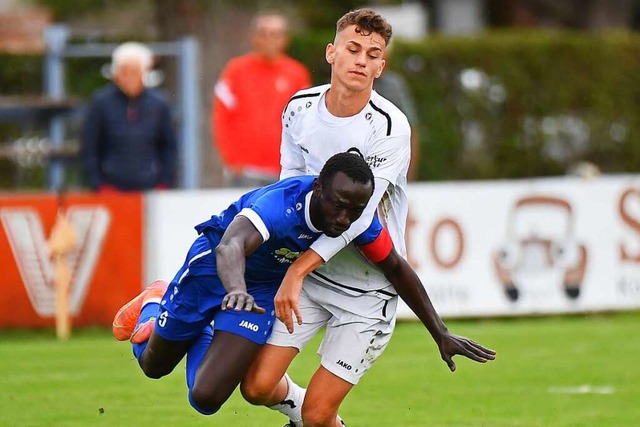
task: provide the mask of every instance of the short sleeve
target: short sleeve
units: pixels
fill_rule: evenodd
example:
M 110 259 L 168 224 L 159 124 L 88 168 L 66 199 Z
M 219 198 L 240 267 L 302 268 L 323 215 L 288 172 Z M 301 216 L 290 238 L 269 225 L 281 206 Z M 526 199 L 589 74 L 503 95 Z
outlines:
M 374 144 L 367 154 L 366 159 L 375 177 L 384 179 L 394 185 L 397 185 L 398 176 L 405 176 L 408 169 L 410 158 L 410 129 L 407 122 L 405 133 L 399 135 L 382 138 L 374 142 Z
M 383 228 L 383 226 L 379 220 L 377 214 L 373 216 L 372 221 L 368 228 L 358 236 L 354 240 L 354 244 L 360 246 L 368 244 L 375 240 L 379 235 Z
M 238 215 L 242 215 L 248 218 L 254 225 L 263 237 L 265 242 L 270 238 L 280 235 L 279 230 L 282 229 L 284 222 L 286 228 L 286 218 L 284 218 L 283 195 L 281 191 L 274 191 L 265 193 L 251 204 L 242 209 Z

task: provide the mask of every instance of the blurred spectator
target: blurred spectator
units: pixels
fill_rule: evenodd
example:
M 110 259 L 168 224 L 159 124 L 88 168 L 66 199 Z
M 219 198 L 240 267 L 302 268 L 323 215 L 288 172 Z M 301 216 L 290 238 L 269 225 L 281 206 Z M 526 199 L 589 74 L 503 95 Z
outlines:
M 288 23 L 284 16 L 277 14 L 262 14 L 254 18 L 251 29 L 252 52 L 232 59 L 226 66 L 215 86 L 213 103 L 212 128 L 216 145 L 225 168 L 225 180 L 228 185 L 261 185 L 277 181 L 280 171 L 281 116 L 284 108 L 291 96 L 299 90 L 311 86 L 310 74 L 303 64 L 291 58 L 284 53 L 289 44 Z
M 414 181 L 417 179 L 419 158 L 420 158 L 420 144 L 418 126 L 418 118 L 413 98 L 402 75 L 388 68 L 390 47 L 385 50 L 385 59 L 387 63 L 381 76 L 374 81 L 374 90 L 396 106 L 406 115 L 411 127 L 411 158 L 409 170 L 407 175 L 408 181 Z
M 82 130 L 83 156 L 91 187 L 97 191 L 142 191 L 172 187 L 174 185 L 177 150 L 175 134 L 172 125 L 169 102 L 157 92 L 144 86 L 144 78 L 153 66 L 153 53 L 143 44 L 128 42 L 117 47 L 112 54 L 112 69 L 113 83 L 97 91 L 87 111 Z

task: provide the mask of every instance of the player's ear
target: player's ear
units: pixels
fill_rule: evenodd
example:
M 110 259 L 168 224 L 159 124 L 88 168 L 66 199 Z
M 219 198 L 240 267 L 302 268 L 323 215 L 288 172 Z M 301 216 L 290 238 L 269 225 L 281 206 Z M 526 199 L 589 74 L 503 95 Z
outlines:
M 331 66 L 334 62 L 335 49 L 336 50 L 334 43 L 328 43 L 326 48 L 326 52 L 325 56 L 327 63 L 331 64 Z
M 318 178 L 315 178 L 313 184 L 313 191 L 314 195 L 319 196 L 322 190 L 322 186 Z
M 383 71 L 386 64 L 386 60 L 383 59 L 379 68 L 376 73 L 375 78 L 379 78 L 381 75 Z

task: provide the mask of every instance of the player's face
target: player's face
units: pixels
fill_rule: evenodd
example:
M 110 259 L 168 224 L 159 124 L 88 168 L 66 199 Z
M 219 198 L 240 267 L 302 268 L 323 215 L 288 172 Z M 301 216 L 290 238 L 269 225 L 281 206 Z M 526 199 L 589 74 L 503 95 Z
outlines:
M 352 24 L 338 33 L 334 42 L 328 45 L 326 51 L 326 60 L 332 67 L 332 84 L 339 84 L 350 90 L 357 92 L 372 89 L 374 79 L 380 76 L 385 66 L 384 53 L 386 46 L 384 38 L 380 34 L 367 32 Z
M 361 215 L 367 204 L 372 194 L 372 183 L 363 184 L 354 182 L 352 179 L 342 172 L 338 172 L 334 177 L 330 186 L 323 188 L 317 180 L 314 186 L 317 203 L 312 208 L 312 222 L 325 234 L 331 237 L 337 237 L 349 228 L 353 222 L 357 220 Z

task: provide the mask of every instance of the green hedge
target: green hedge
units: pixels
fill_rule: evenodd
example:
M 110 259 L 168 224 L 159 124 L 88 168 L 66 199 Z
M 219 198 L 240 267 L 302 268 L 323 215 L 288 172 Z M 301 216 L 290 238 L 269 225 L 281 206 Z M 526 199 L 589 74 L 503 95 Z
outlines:
M 638 141 L 640 122 L 640 36 L 624 33 L 598 35 L 578 33 L 536 32 L 495 32 L 473 37 L 431 37 L 419 43 L 395 42 L 389 66 L 404 75 L 414 95 L 420 120 L 419 127 L 422 148 L 418 177 L 431 180 L 513 178 L 564 174 L 571 164 L 581 161 L 591 161 L 608 173 L 640 171 L 640 145 Z M 298 35 L 290 52 L 312 68 L 315 83 L 327 82 L 329 73 L 324 61 L 324 48 L 333 35 L 328 33 Z M 467 76 L 467 88 L 461 82 L 461 76 Z
M 640 35 L 622 33 L 598 35 L 579 33 L 536 32 L 496 32 L 473 37 L 431 37 L 419 43 L 407 43 L 395 39 L 389 67 L 403 74 L 414 95 L 420 120 L 418 124 L 422 147 L 418 178 L 427 180 L 513 178 L 564 174 L 570 165 L 580 161 L 591 161 L 607 173 L 640 172 Z M 0 95 L 42 94 L 42 57 L 2 56 L 0 60 Z M 296 34 L 289 52 L 309 66 L 316 84 L 328 82 L 330 70 L 324 59 L 325 46 L 333 37 L 333 29 Z M 100 75 L 99 68 L 107 59 L 76 59 L 67 61 L 67 87 L 70 94 L 84 98 L 106 82 Z M 20 130 L 7 123 L 0 125 L 0 143 L 9 141 Z M 0 174 L 0 187 L 7 187 L 12 174 L 5 163 Z M 472 84 L 479 75 L 481 86 L 473 90 L 461 85 L 461 75 L 465 75 Z

